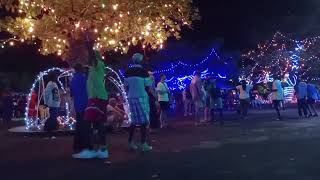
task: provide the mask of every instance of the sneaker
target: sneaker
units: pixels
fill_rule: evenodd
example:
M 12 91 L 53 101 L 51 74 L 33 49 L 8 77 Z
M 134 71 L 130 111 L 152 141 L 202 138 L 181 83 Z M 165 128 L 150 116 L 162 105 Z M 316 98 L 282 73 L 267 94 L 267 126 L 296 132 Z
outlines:
M 188 116 L 187 113 L 184 113 L 184 117 L 187 117 Z
M 138 147 L 135 143 L 129 143 L 129 150 L 135 151 L 139 148 Z
M 84 150 L 76 154 L 73 154 L 72 157 L 76 159 L 88 159 L 95 158 L 96 156 L 96 152 L 94 151 L 88 150 Z
M 312 116 L 312 114 L 310 114 L 309 113 L 308 118 L 311 118 Z
M 140 148 L 142 149 L 140 150 L 144 152 L 151 151 L 152 150 L 152 146 L 150 146 L 146 143 L 145 143 L 143 144 L 142 144 Z
M 96 152 L 96 156 L 94 156 L 100 159 L 107 159 L 109 156 L 108 150 L 99 150 Z
M 194 114 L 190 113 L 189 112 L 189 116 L 192 116 Z
M 313 115 L 313 117 L 318 117 L 318 114 L 314 114 L 316 115 Z

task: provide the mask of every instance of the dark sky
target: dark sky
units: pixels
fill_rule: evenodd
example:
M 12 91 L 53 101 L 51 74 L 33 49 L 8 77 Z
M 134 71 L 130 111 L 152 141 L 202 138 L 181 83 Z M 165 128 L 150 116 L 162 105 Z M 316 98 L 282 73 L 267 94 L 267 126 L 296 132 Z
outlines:
M 188 30 L 183 33 L 183 38 L 181 42 L 187 44 L 200 47 L 209 47 L 213 42 L 218 40 L 223 43 L 224 48 L 230 50 L 237 50 L 241 51 L 254 48 L 256 44 L 271 38 L 273 34 L 278 30 L 293 37 L 298 37 L 314 35 L 318 35 L 320 31 L 319 21 L 320 15 L 320 0 L 194 0 L 195 4 L 198 4 L 202 19 L 194 24 L 194 30 Z M 38 55 L 36 49 L 24 47 L 14 49 L 10 49 L 0 52 L 0 71 L 36 71 L 58 64 L 55 56 L 45 57 Z

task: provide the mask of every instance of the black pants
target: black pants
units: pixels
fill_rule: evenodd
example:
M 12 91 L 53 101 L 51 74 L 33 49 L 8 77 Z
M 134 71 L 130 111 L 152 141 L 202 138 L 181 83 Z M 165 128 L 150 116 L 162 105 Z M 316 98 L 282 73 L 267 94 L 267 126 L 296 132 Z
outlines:
M 44 130 L 50 132 L 57 130 L 59 127 L 59 125 L 57 119 L 59 112 L 59 108 L 55 107 L 49 107 L 49 112 L 50 116 L 45 123 Z
M 154 129 L 159 128 L 160 126 L 160 121 L 157 111 L 156 100 L 153 98 L 149 97 L 150 115 L 149 113 L 150 117 L 150 127 Z
M 247 116 L 248 112 L 248 108 L 250 104 L 250 103 L 249 99 L 240 99 L 240 113 L 242 117 L 243 117 Z
M 298 106 L 298 112 L 300 117 L 302 117 L 302 110 L 304 114 L 304 116 L 306 116 L 308 115 L 307 111 L 307 107 L 308 108 L 306 99 L 299 99 L 297 100 Z
M 142 125 L 140 126 L 141 136 L 141 144 L 143 144 L 147 142 L 147 125 Z M 133 139 L 136 126 L 135 125 L 131 125 L 130 128 L 129 133 L 129 137 L 128 142 L 131 143 Z
M 93 122 L 95 123 L 91 123 L 91 136 L 90 141 L 91 139 L 90 146 L 93 147 L 96 145 L 101 146 L 106 146 L 106 135 L 107 131 L 106 130 L 106 125 L 105 127 L 104 122 Z
M 91 133 L 90 127 L 90 123 L 84 120 L 84 112 L 77 112 L 76 115 L 76 121 L 77 119 L 75 130 L 74 139 L 73 148 L 75 152 L 80 151 L 86 149 L 92 149 L 92 147 L 90 144 L 90 131 Z
M 280 104 L 281 100 L 273 100 L 273 105 L 275 110 L 276 110 L 278 118 L 280 119 L 281 117 L 279 107 L 280 109 Z

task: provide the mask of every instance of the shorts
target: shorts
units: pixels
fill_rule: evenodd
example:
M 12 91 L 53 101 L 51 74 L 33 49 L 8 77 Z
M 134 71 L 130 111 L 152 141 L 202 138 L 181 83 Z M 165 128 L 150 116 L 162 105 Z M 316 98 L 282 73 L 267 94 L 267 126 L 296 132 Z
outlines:
M 169 109 L 169 102 L 163 101 L 159 101 L 160 107 L 162 111 L 165 111 Z

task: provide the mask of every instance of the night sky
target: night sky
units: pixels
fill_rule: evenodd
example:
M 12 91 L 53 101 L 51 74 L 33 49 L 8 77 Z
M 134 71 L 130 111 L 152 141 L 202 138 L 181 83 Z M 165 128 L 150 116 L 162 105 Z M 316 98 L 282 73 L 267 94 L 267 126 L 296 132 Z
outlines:
M 244 51 L 253 48 L 260 42 L 270 39 L 274 33 L 278 30 L 293 37 L 301 37 L 317 35 L 320 29 L 319 23 L 320 13 L 320 0 L 193 0 L 199 6 L 201 17 L 201 21 L 194 23 L 194 30 L 184 30 L 182 40 L 178 42 L 174 41 L 168 42 L 166 46 L 170 49 L 174 44 L 183 44 L 183 47 L 191 46 L 207 50 L 214 42 L 220 42 L 225 50 Z M 18 48 L 9 48 L 0 52 L 0 70 L 9 72 L 26 71 L 36 72 L 42 69 L 63 64 L 54 56 L 43 57 L 37 53 L 36 48 L 26 46 L 22 46 Z

